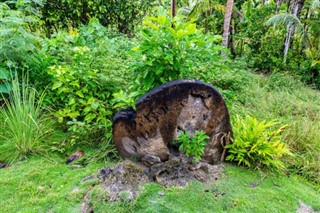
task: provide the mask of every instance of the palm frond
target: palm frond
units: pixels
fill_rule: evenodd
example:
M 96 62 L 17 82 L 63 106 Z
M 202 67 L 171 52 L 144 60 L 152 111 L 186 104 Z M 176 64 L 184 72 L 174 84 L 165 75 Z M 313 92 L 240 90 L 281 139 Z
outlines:
M 314 9 L 320 8 L 320 0 L 313 0 L 311 3 L 311 10 L 316 10 Z
M 225 6 L 220 4 L 216 4 L 213 6 L 216 11 L 221 11 L 219 12 L 225 13 Z
M 292 27 L 292 26 L 294 27 L 296 32 L 299 33 L 304 34 L 304 29 L 299 19 L 295 16 L 291 14 L 277 14 L 270 18 L 266 23 L 267 26 L 276 25 L 283 25 L 288 28 Z

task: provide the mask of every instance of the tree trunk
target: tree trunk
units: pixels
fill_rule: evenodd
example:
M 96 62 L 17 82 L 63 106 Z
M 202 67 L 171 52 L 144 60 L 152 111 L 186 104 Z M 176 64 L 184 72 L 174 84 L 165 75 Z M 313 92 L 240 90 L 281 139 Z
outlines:
M 231 24 L 230 29 L 230 41 L 229 46 L 232 56 L 233 60 L 236 56 L 236 54 L 234 46 L 234 38 L 233 38 L 235 34 L 235 26 L 234 19 L 232 20 L 233 24 Z
M 177 3 L 176 0 L 172 0 L 171 5 L 171 11 L 172 17 L 173 19 L 176 15 L 176 7 Z
M 234 1 L 232 0 L 227 0 L 227 3 L 225 13 L 224 23 L 223 28 L 223 32 L 222 45 L 226 47 L 228 46 L 228 37 L 230 33 L 230 24 L 232 12 L 233 5 Z M 227 55 L 224 53 L 222 53 L 223 56 Z
M 284 0 L 277 0 L 276 5 L 276 13 L 278 13 L 279 9 L 280 8 L 283 1 Z
M 284 54 L 283 63 L 286 63 L 288 51 L 290 47 L 290 44 L 291 38 L 294 34 L 295 27 L 293 26 L 288 26 L 287 28 L 287 32 L 284 46 Z M 305 1 L 306 0 L 297 0 L 296 2 L 295 0 L 295 5 L 293 5 L 291 10 L 293 15 L 300 19 L 300 14 Z

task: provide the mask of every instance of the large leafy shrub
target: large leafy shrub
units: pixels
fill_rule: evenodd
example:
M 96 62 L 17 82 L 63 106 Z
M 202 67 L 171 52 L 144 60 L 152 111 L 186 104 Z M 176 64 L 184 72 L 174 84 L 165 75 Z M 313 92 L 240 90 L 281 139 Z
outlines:
M 137 87 L 144 91 L 150 90 L 154 87 L 171 80 L 190 77 L 196 77 L 201 75 L 201 71 L 200 67 L 205 67 L 205 64 L 210 63 L 211 67 L 221 67 L 219 61 L 221 59 L 219 53 L 223 48 L 216 44 L 221 41 L 221 36 L 213 36 L 209 34 L 204 34 L 202 29 L 197 29 L 196 24 L 192 21 L 185 21 L 182 16 L 178 16 L 171 18 L 163 8 L 160 8 L 156 17 L 146 17 L 143 22 L 142 27 L 138 35 L 140 39 L 138 45 L 133 49 L 136 53 L 135 56 L 134 71 L 135 71 Z M 213 70 L 205 70 L 209 72 Z
M 126 37 L 120 35 L 112 34 L 95 19 L 92 19 L 87 26 L 83 26 L 78 29 L 70 29 L 69 32 L 61 31 L 52 38 L 47 40 L 43 46 L 43 50 L 51 62 L 51 66 L 45 72 L 46 77 L 45 80 L 46 84 L 38 85 L 42 88 L 50 84 L 50 89 L 46 97 L 46 103 L 51 105 L 55 110 L 55 114 L 58 119 L 71 133 L 71 145 L 81 142 L 89 142 L 96 145 L 102 141 L 106 142 L 111 136 L 111 122 L 113 113 L 113 109 L 111 101 L 112 97 L 112 93 L 129 84 L 130 74 L 128 67 L 131 58 L 127 51 L 131 49 L 131 44 Z
M 17 71 L 20 73 L 25 70 L 33 70 L 38 62 L 33 55 L 37 55 L 40 49 L 42 38 L 36 29 L 40 24 L 39 18 L 35 14 L 21 10 L 17 10 L 11 9 L 7 3 L 2 3 L 1 1 L 0 6 L 0 66 L 0 78 L 3 80 L 11 80 L 11 76 L 14 76 L 14 72 Z M 2 92 L 4 92 L 4 87 L 2 86 Z M 0 84 L 4 85 L 2 81 Z
M 107 85 L 100 81 L 101 76 L 98 75 L 97 72 L 92 70 L 88 72 L 82 70 L 70 68 L 71 67 L 51 66 L 49 73 L 53 78 L 52 92 L 50 94 L 50 102 L 55 103 L 55 107 L 59 110 L 55 114 L 58 118 L 58 122 L 63 123 L 61 122 L 73 121 L 68 123 L 73 127 L 69 129 L 76 133 L 77 133 L 71 141 L 74 144 L 78 138 L 84 140 L 94 136 L 98 139 L 102 135 L 97 132 L 97 129 L 101 129 L 110 128 L 111 124 L 110 120 L 112 113 L 108 100 L 110 96 L 110 92 Z M 84 138 L 83 136 L 88 136 Z
M 260 122 L 255 118 L 248 116 L 244 119 L 238 116 L 234 119 L 233 126 L 234 140 L 233 138 L 231 144 L 225 145 L 229 153 L 225 160 L 228 160 L 238 162 L 239 166 L 241 164 L 249 167 L 258 168 L 269 167 L 273 168 L 280 169 L 284 167 L 284 163 L 281 161 L 281 157 L 285 155 L 290 155 L 291 153 L 287 146 L 282 141 L 280 133 L 284 130 L 285 126 L 275 130 L 269 129 L 277 123 L 273 121 L 269 122 L 263 121 Z

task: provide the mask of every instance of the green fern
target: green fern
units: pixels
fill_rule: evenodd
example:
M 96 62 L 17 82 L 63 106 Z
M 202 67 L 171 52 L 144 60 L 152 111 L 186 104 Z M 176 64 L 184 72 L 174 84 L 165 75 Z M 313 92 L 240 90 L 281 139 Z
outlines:
M 286 126 L 282 126 L 282 127 L 276 130 L 270 130 L 278 123 L 275 121 L 269 121 L 271 122 L 262 121 L 260 122 L 255 118 L 248 116 L 244 119 L 243 119 L 238 116 L 234 119 L 233 130 L 235 137 L 231 140 L 234 143 L 226 145 L 229 153 L 226 160 L 237 162 L 248 167 L 260 168 L 263 167 L 270 167 L 278 169 L 284 168 L 284 165 L 280 158 L 285 155 L 291 155 L 289 148 L 282 142 L 280 133 L 284 130 Z

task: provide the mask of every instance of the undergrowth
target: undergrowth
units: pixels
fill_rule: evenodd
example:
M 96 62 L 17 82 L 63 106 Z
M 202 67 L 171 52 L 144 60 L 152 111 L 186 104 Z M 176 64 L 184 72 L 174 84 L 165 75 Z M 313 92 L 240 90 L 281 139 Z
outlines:
M 8 99 L 4 99 L 5 106 L 0 109 L 0 117 L 2 121 L 2 126 L 0 126 L 0 136 L 2 143 L 0 144 L 1 152 L 0 150 L 2 160 L 13 161 L 17 159 L 25 158 L 29 155 L 41 152 L 45 152 L 48 147 L 47 139 L 53 131 L 53 121 L 46 110 L 41 106 L 44 98 L 44 93 L 38 95 L 35 89 L 28 86 L 24 79 L 20 84 L 17 77 L 12 81 L 12 91 Z
M 278 74 L 276 73 L 270 76 L 256 75 L 242 73 L 248 76 L 251 80 L 243 86 L 241 92 L 235 92 L 234 98 L 230 101 L 229 106 L 230 115 L 233 117 L 236 115 L 244 116 L 249 115 L 258 119 L 269 121 L 277 119 L 279 123 L 288 125 L 282 135 L 284 143 L 287 144 L 294 155 L 286 157 L 284 161 L 290 173 L 297 173 L 319 185 L 320 181 L 320 163 L 319 159 L 320 145 L 320 96 L 319 92 L 305 86 L 294 78 L 289 75 Z

